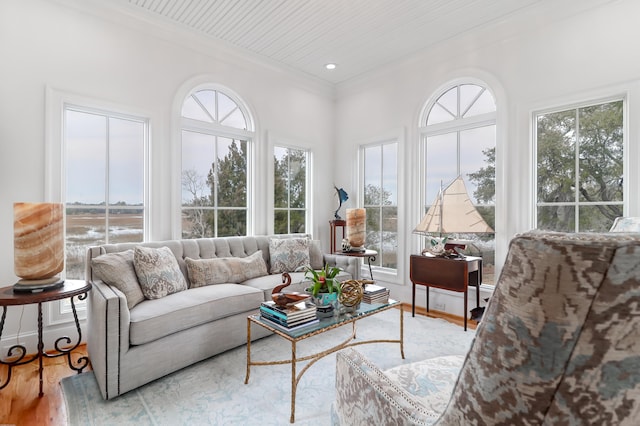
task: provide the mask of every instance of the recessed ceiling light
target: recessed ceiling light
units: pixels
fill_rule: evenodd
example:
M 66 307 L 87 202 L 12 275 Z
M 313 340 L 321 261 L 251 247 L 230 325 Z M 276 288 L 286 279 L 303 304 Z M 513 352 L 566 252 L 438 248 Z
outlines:
M 327 63 L 325 66 L 326 69 L 329 70 L 334 70 L 336 68 L 336 64 L 334 63 Z

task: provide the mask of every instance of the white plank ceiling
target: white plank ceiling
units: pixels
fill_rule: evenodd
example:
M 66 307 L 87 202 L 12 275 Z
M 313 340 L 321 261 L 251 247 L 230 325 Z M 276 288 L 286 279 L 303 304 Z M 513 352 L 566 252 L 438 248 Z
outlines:
M 409 56 L 433 45 L 461 34 L 498 23 L 543 3 L 557 3 L 557 0 L 114 0 L 104 0 L 149 18 L 170 23 L 235 47 L 246 52 L 320 78 L 332 83 L 338 83 Z M 328 72 L 323 66 L 328 63 L 337 63 L 337 69 Z

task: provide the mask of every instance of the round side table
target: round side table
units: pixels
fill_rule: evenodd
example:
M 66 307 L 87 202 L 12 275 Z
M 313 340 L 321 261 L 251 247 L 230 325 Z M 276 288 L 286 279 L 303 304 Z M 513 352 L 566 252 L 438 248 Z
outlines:
M 357 257 L 366 259 L 368 265 L 371 278 L 372 282 L 374 280 L 372 271 L 371 262 L 375 262 L 378 252 L 374 250 L 367 249 L 363 251 L 338 251 L 332 254 L 344 256 Z
M 12 361 L 4 361 L 0 358 L 0 364 L 6 365 L 8 373 L 5 381 L 0 382 L 0 389 L 6 387 L 10 381 L 13 367 L 29 363 L 37 359 L 39 363 L 39 396 L 43 397 L 43 357 L 51 358 L 66 355 L 69 367 L 80 374 L 90 361 L 87 357 L 80 357 L 74 367 L 71 357 L 71 352 L 78 347 L 82 339 L 80 326 L 73 297 L 78 296 L 78 300 L 84 300 L 91 288 L 91 283 L 81 280 L 67 280 L 62 287 L 50 290 L 33 293 L 14 293 L 13 286 L 0 288 L 0 305 L 3 309 L 0 321 L 0 338 L 1 338 L 8 306 L 21 306 L 31 304 L 38 304 L 38 338 L 37 353 L 28 357 L 25 346 L 17 344 L 10 347 L 6 357 Z M 72 340 L 66 336 L 58 338 L 54 344 L 55 352 L 44 352 L 43 330 L 42 303 L 70 298 L 70 300 L 78 336 L 77 342 L 70 347 Z

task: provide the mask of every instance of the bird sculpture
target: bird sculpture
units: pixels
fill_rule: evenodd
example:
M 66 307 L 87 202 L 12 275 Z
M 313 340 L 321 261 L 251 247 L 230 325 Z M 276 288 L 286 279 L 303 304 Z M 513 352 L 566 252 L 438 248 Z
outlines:
M 288 293 L 284 293 L 282 290 L 291 284 L 291 278 L 290 274 L 286 272 L 282 274 L 282 278 L 283 284 L 276 287 L 272 290 L 272 300 L 279 306 L 283 308 L 300 302 L 309 299 L 311 295 L 296 292 Z
M 344 189 L 342 188 L 337 188 L 334 184 L 334 187 L 337 193 L 339 200 L 339 206 L 336 210 L 334 214 L 335 219 L 338 220 L 342 220 L 341 216 L 339 215 L 339 211 L 342 206 L 343 203 L 348 200 L 348 195 Z

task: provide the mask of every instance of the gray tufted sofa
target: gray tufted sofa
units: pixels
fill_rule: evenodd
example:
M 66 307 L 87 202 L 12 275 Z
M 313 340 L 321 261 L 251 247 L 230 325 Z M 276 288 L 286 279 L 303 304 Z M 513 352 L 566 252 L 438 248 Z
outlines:
M 92 268 L 92 259 L 104 254 L 122 252 L 140 246 L 157 248 L 167 246 L 172 251 L 189 286 L 190 285 L 185 259 L 204 259 L 230 257 L 247 257 L 260 250 L 269 270 L 269 236 L 248 236 L 244 237 L 212 238 L 141 243 L 125 243 L 91 247 L 87 254 L 86 278 L 94 284 L 88 298 L 87 349 L 100 390 L 105 399 L 110 399 L 194 363 L 246 343 L 247 316 L 256 313 L 262 301 L 270 300 L 272 289 L 283 282 L 281 274 L 268 275 L 250 279 L 240 284 L 230 283 L 191 288 L 157 299 L 143 301 L 129 309 L 125 295 L 117 288 L 98 279 Z M 342 268 L 339 280 L 358 279 L 360 266 L 356 258 L 322 254 L 322 262 Z M 292 272 L 292 285 L 286 291 L 303 291 L 306 286 L 303 272 Z M 252 339 L 261 338 L 268 334 L 264 328 L 252 330 Z M 276 236 L 283 239 L 292 236 Z

